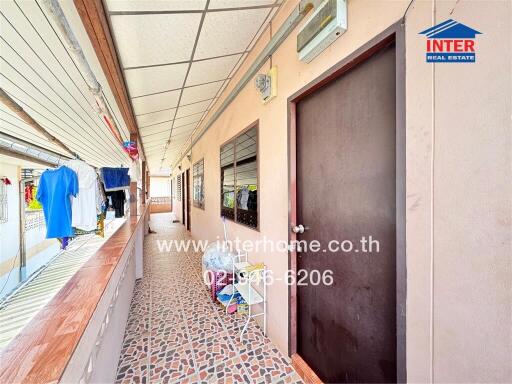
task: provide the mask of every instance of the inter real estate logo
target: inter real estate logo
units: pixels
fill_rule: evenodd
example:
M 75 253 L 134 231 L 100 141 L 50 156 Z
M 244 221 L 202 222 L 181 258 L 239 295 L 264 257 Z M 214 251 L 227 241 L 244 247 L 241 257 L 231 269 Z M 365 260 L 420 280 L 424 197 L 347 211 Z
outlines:
M 452 19 L 445 21 L 419 33 L 427 36 L 426 46 L 426 62 L 445 63 L 473 63 L 476 61 L 475 50 L 476 41 L 475 36 L 482 33 Z

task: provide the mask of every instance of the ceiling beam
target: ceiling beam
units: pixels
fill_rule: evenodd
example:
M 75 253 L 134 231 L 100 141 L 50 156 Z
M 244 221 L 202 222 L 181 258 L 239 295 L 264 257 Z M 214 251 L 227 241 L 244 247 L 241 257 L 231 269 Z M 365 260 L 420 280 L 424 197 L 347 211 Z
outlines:
M 106 11 L 101 0 L 74 0 L 74 3 L 80 17 L 94 49 L 96 54 L 125 122 L 130 133 L 139 136 L 139 132 L 134 113 L 129 97 L 125 81 L 106 15 Z M 145 158 L 144 148 L 142 142 L 139 142 L 139 153 Z

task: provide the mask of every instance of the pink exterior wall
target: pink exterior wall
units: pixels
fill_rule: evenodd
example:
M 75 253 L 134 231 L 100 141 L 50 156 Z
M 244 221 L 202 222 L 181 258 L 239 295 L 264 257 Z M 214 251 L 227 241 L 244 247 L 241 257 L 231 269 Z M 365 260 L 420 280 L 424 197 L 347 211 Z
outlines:
M 406 25 L 407 223 L 407 375 L 410 382 L 483 381 L 512 381 L 512 331 L 510 326 L 512 318 L 512 234 L 511 211 L 512 198 L 511 111 L 511 4 L 506 1 L 438 1 L 415 1 L 408 11 Z M 348 1 L 348 31 L 308 65 L 300 62 L 295 51 L 297 28 L 272 57 L 272 62 L 278 69 L 278 97 L 264 106 L 251 81 L 192 150 L 192 163 L 204 157 L 205 171 L 205 210 L 192 208 L 192 236 L 197 239 L 214 239 L 221 237 L 219 149 L 220 145 L 253 122 L 259 120 L 260 232 L 228 222 L 229 238 L 288 240 L 287 101 L 288 97 L 401 18 L 410 1 Z M 425 38 L 417 32 L 452 17 L 484 33 L 477 38 L 477 64 L 425 64 Z M 271 339 L 286 353 L 288 347 L 288 287 L 277 281 L 268 291 L 268 332 Z M 283 275 L 288 267 L 287 253 L 250 254 L 253 261 L 264 261 L 276 276 Z M 268 29 L 221 97 L 225 97 L 269 39 Z M 289 0 L 281 8 L 272 24 L 274 32 L 299 1 Z M 181 217 L 181 205 L 175 202 L 174 210 Z M 182 164 L 183 170 L 190 166 L 186 159 Z

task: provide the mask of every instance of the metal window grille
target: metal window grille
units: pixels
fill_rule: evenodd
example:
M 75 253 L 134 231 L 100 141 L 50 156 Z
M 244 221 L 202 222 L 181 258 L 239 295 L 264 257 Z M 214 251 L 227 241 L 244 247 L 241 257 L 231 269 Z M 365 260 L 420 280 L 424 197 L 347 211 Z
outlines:
M 254 126 L 241 133 L 221 147 L 220 153 L 221 185 L 221 215 L 227 218 L 252 228 L 258 229 L 258 191 L 259 187 L 258 176 L 258 126 Z
M 181 174 L 177 176 L 177 200 L 180 201 L 182 200 L 182 183 L 181 178 L 182 180 Z
M 204 159 L 201 159 L 193 165 L 193 206 L 204 209 Z

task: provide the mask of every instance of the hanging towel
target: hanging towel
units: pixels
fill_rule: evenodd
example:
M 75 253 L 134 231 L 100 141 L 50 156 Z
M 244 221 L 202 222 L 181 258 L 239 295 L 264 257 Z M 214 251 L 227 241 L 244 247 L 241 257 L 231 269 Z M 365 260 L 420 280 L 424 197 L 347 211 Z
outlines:
M 101 174 L 105 189 L 106 192 L 120 190 L 128 188 L 130 184 L 130 178 L 128 174 L 128 168 L 111 168 L 105 167 L 101 169 Z
M 70 197 L 78 194 L 78 179 L 76 173 L 66 166 L 62 166 L 56 169 L 47 170 L 42 173 L 37 191 L 36 199 L 42 203 L 47 230 L 46 238 L 55 238 L 72 237 L 74 234 L 71 224 L 72 214 L 71 201 Z

